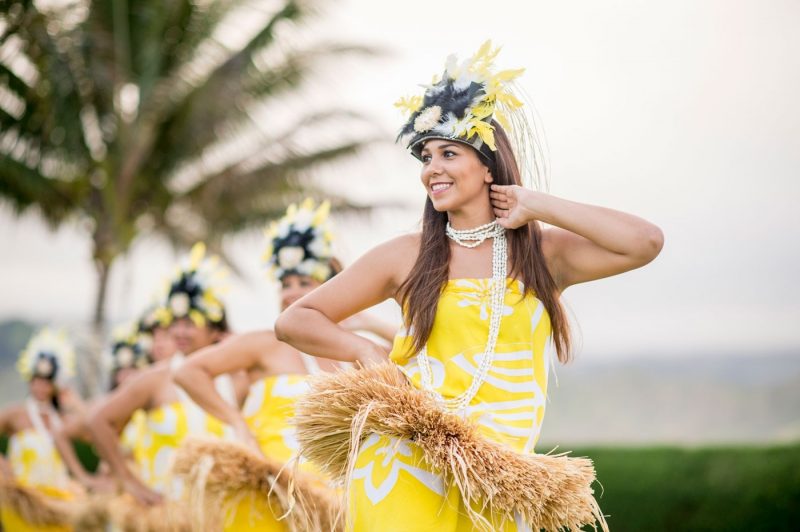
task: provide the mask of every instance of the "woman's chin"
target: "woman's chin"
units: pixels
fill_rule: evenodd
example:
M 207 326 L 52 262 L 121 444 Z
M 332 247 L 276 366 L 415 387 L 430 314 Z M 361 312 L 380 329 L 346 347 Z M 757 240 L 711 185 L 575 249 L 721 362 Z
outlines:
M 445 212 L 450 211 L 454 207 L 453 202 L 443 198 L 431 198 L 431 202 L 434 209 L 438 212 Z

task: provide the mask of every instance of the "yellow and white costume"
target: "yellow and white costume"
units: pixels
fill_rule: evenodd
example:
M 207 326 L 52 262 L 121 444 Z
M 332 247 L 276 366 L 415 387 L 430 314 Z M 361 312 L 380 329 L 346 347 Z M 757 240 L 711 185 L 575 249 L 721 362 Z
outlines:
M 520 281 L 509 280 L 494 362 L 487 378 L 467 408 L 466 417 L 477 425 L 482 435 L 519 453 L 531 453 L 538 437 L 545 408 L 549 353 L 550 321 L 542 303 L 531 294 L 524 295 Z M 452 485 L 447 491 L 440 475 L 426 466 L 420 449 L 413 442 L 372 434 L 362 444 L 355 463 L 349 495 L 348 529 L 359 531 L 471 531 L 475 527 L 464 508 L 458 489 Z M 440 298 L 432 332 L 427 344 L 435 389 L 445 398 L 456 397 L 468 387 L 484 354 L 489 330 L 490 279 L 455 279 L 448 282 Z M 411 337 L 401 333 L 396 337 L 390 357 L 417 388 L 421 388 L 420 370 L 417 356 L 408 356 Z M 530 530 L 523 525 L 484 514 L 495 530 Z
M 183 391 L 179 389 L 179 400 L 153 409 L 146 413 L 145 425 L 141 442 L 137 449 L 135 456 L 139 470 L 140 478 L 150 487 L 174 500 L 180 499 L 183 491 L 180 479 L 174 478 L 169 474 L 174 454 L 188 436 L 209 437 L 230 437 L 230 431 L 222 422 L 208 414 L 193 402 Z M 223 375 L 214 380 L 222 396 L 232 404 L 236 403 L 233 385 L 229 375 Z M 176 354 L 170 361 L 171 368 L 175 369 L 181 365 L 184 359 L 183 354 Z
M 62 423 L 57 412 L 50 404 L 43 405 L 30 398 L 25 403 L 26 412 L 32 427 L 13 434 L 9 437 L 8 459 L 14 474 L 16 484 L 23 489 L 30 488 L 45 496 L 44 500 L 65 501 L 73 498 L 70 488 L 68 472 L 55 445 L 52 435 L 45 424 L 42 415 L 42 409 L 46 412 L 51 428 L 59 428 Z M 19 358 L 17 368 L 24 380 L 29 381 L 35 377 L 50 380 L 57 387 L 74 375 L 75 361 L 75 352 L 64 331 L 54 331 L 45 327 L 32 336 Z M 51 531 L 70 530 L 65 526 L 35 526 L 13 508 L 4 505 L 0 512 L 0 520 L 5 530 L 14 531 L 40 530 Z M 34 513 L 46 510 L 31 506 L 25 510 Z
M 67 470 L 55 446 L 52 436 L 45 426 L 39 411 L 40 407 L 30 398 L 26 403 L 26 409 L 33 427 L 13 434 L 9 439 L 7 457 L 14 474 L 15 481 L 21 486 L 35 489 L 45 496 L 62 501 L 72 500 L 73 496 L 69 489 L 69 478 Z M 11 508 L 4 506 L 0 510 L 0 521 L 4 530 L 24 532 L 29 531 L 51 532 L 71 530 L 65 526 L 34 526 L 27 522 L 24 518 Z M 54 409 L 49 409 L 49 418 L 54 426 L 60 425 L 59 416 Z
M 293 421 L 296 401 L 308 391 L 308 376 L 318 372 L 319 368 L 314 358 L 301 353 L 308 374 L 294 374 L 270 375 L 258 381 L 251 386 L 242 413 L 262 452 L 267 458 L 286 465 L 298 457 L 299 449 Z M 225 530 L 229 532 L 242 530 L 281 531 L 289 530 L 285 522 L 278 519 L 283 513 L 278 504 L 270 505 L 265 494 L 255 494 L 251 493 L 243 497 L 236 507 L 229 512 L 225 524 Z M 318 471 L 311 463 L 303 461 L 300 466 L 301 471 L 318 475 Z

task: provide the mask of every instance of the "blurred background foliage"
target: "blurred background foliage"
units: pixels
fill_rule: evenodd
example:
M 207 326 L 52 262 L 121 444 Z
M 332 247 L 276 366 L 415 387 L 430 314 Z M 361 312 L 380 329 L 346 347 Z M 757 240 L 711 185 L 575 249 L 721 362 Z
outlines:
M 204 239 L 214 252 L 222 252 L 222 236 L 262 225 L 283 212 L 288 203 L 306 195 L 321 195 L 307 173 L 317 165 L 352 155 L 371 141 L 374 135 L 365 118 L 350 110 L 335 108 L 315 109 L 307 102 L 292 105 L 292 99 L 313 77 L 315 65 L 333 62 L 347 54 L 372 54 L 370 47 L 338 42 L 312 42 L 297 35 L 315 13 L 316 1 L 173 0 L 104 0 L 23 1 L 0 2 L 0 197 L 19 214 L 33 209 L 54 227 L 69 218 L 80 220 L 90 241 L 97 279 L 93 320 L 98 338 L 104 324 L 107 285 L 111 268 L 140 235 L 160 235 L 180 247 Z M 336 207 L 356 207 L 327 190 Z M 96 379 L 96 367 L 84 368 Z

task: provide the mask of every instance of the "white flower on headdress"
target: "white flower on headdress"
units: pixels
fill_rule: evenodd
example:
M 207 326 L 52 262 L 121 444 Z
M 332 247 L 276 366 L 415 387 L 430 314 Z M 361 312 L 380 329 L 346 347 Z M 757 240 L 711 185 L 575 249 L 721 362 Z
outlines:
M 190 309 L 190 299 L 187 293 L 179 292 L 172 295 L 169 300 L 169 308 L 174 317 L 183 317 L 187 315 Z
M 152 334 L 147 332 L 143 332 L 138 334 L 137 341 L 142 348 L 144 352 L 151 354 L 154 342 Z
M 135 355 L 131 347 L 127 346 L 121 346 L 116 352 L 116 356 L 117 366 L 121 368 L 127 368 L 132 366 L 134 361 Z
M 308 250 L 316 257 L 326 257 L 329 253 L 329 247 L 323 235 L 319 234 L 308 244 Z
M 74 375 L 75 367 L 75 352 L 64 331 L 55 331 L 45 328 L 35 334 L 30 340 L 20 355 L 17 365 L 17 369 L 25 380 L 29 380 L 35 375 L 50 375 L 55 369 L 57 373 L 54 377 L 56 381 L 62 383 Z M 42 356 L 43 352 L 55 358 L 55 368 L 50 358 Z
M 430 106 L 422 111 L 417 117 L 414 122 L 414 130 L 419 133 L 423 133 L 429 131 L 437 125 L 442 116 L 442 108 L 439 106 Z
M 49 359 L 44 357 L 40 357 L 37 362 L 35 368 L 34 375 L 45 376 L 50 376 L 53 370 L 53 364 Z
M 318 261 L 311 259 L 306 259 L 299 264 L 296 268 L 297 272 L 303 275 L 311 276 L 314 271 Z
M 291 246 L 289 247 L 285 247 L 279 250 L 278 255 L 278 263 L 281 268 L 285 270 L 290 270 L 296 268 L 302 261 L 304 254 L 303 248 L 295 246 Z

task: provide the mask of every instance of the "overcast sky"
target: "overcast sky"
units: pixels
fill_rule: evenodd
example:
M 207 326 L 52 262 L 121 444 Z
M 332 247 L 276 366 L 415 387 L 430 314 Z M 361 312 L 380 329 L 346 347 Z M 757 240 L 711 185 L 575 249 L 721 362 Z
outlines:
M 536 106 L 549 148 L 551 194 L 632 212 L 658 223 L 666 235 L 665 249 L 653 265 L 619 277 L 569 289 L 564 296 L 579 324 L 582 347 L 579 357 L 684 356 L 706 353 L 766 353 L 776 350 L 800 350 L 800 217 L 797 206 L 800 196 L 800 3 L 793 0 L 633 2 L 543 1 L 448 2 L 337 0 L 316 28 L 319 35 L 383 46 L 392 53 L 378 59 L 354 60 L 326 76 L 326 98 L 370 115 L 389 141 L 402 119 L 391 104 L 439 72 L 448 53 L 471 54 L 487 37 L 504 46 L 498 64 L 504 68 L 526 67 L 521 84 Z M 19 317 L 75 323 L 90 317 L 94 286 L 89 244 L 78 227 L 68 226 L 51 233 L 32 214 L 16 221 L 7 208 L 0 209 L 0 318 Z M 424 199 L 415 161 L 400 148 L 387 143 L 325 178 L 364 202 L 401 198 L 410 208 L 376 212 L 371 219 L 337 219 L 340 252 L 347 263 L 379 242 L 414 228 Z M 246 276 L 235 283 L 228 299 L 233 325 L 240 330 L 269 327 L 277 314 L 276 288 L 265 279 L 258 263 L 263 245 L 260 233 L 230 240 L 227 244 Z M 141 240 L 127 262 L 116 264 L 108 309 L 114 321 L 129 318 L 147 302 L 152 287 L 168 272 L 174 257 L 164 244 Z M 387 304 L 379 312 L 394 317 L 395 309 Z

